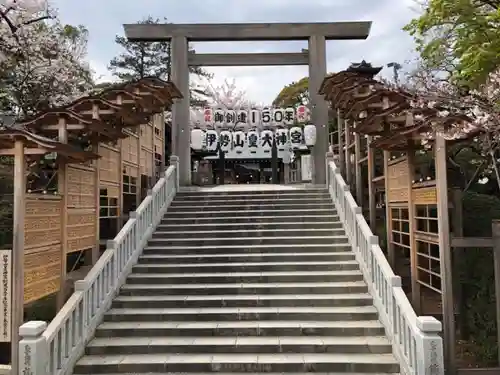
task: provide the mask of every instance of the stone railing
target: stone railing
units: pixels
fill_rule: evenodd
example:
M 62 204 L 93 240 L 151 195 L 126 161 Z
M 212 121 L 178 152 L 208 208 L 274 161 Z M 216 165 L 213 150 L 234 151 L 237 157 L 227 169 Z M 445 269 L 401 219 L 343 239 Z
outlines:
M 9 365 L 0 365 L 0 375 L 11 375 L 11 366 Z
M 392 344 L 394 355 L 401 365 L 401 374 L 412 375 L 444 375 L 443 350 L 443 343 L 440 334 L 442 327 L 441 323 L 433 317 L 425 316 L 417 316 L 401 286 L 401 278 L 394 273 L 389 264 L 378 243 L 378 237 L 373 234 L 362 213 L 362 209 L 356 203 L 347 185 L 334 162 L 332 153 L 327 153 L 327 184 L 331 195 L 361 268 L 362 272 L 379 314 L 380 319 Z
M 107 249 L 85 278 L 75 283 L 75 291 L 63 307 L 49 325 L 41 321 L 30 321 L 20 326 L 19 359 L 19 374 L 40 375 L 66 375 L 72 373 L 74 365 L 83 354 L 86 344 L 93 338 L 97 325 L 101 322 L 113 299 L 137 262 L 139 256 L 173 199 L 179 187 L 178 158 L 172 155 L 169 167 L 147 196 L 113 240 L 109 241 Z

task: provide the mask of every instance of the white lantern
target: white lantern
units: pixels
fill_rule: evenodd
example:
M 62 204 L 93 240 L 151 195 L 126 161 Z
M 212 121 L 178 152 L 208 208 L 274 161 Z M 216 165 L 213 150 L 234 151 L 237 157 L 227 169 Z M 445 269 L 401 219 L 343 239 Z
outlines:
M 292 125 L 294 124 L 295 116 L 295 110 L 293 107 L 289 107 L 284 110 L 284 124 L 288 125 Z
M 237 131 L 233 133 L 233 147 L 236 153 L 242 153 L 245 146 L 246 136 L 245 132 L 241 131 Z
M 272 149 L 273 143 L 274 133 L 270 130 L 263 130 L 262 132 L 261 130 L 259 141 L 260 139 L 260 146 L 262 149 L 264 153 L 270 153 Z
M 316 142 L 316 126 L 312 124 L 309 124 L 304 126 L 304 140 L 306 145 L 310 147 L 310 146 L 314 146 Z
M 206 147 L 207 151 L 211 152 L 215 152 L 217 150 L 218 146 L 218 135 L 216 130 L 210 129 L 205 132 L 206 143 Z
M 202 129 L 196 128 L 191 130 L 191 148 L 197 151 L 202 150 L 203 148 L 203 143 L 204 133 Z
M 277 109 L 273 109 L 273 121 L 275 125 L 281 125 L 284 123 L 285 115 L 285 110 L 282 108 L 275 108 Z
M 260 111 L 256 109 L 252 109 L 249 113 L 249 124 L 253 127 L 255 127 L 259 125 L 261 121 L 261 115 Z
M 255 154 L 256 153 L 259 146 L 259 135 L 258 131 L 254 130 L 250 130 L 247 134 L 247 146 L 251 154 Z
M 232 146 L 233 136 L 232 132 L 227 130 L 222 130 L 224 131 L 221 131 L 219 136 L 220 150 L 225 153 L 229 152 L 231 150 Z
M 303 135 L 302 128 L 300 127 L 292 127 L 289 134 L 290 142 L 292 149 L 299 149 L 302 144 Z
M 308 119 L 308 108 L 304 105 L 300 105 L 297 107 L 296 116 L 297 120 L 299 123 L 303 123 L 307 121 Z
M 261 121 L 263 125 L 270 125 L 272 121 L 272 111 L 268 108 L 264 108 L 261 113 Z
M 245 110 L 241 109 L 237 111 L 237 115 L 236 122 L 238 124 L 247 124 L 248 122 L 248 112 Z
M 236 111 L 232 110 L 227 110 L 225 113 L 225 122 L 228 127 L 234 127 L 234 126 L 236 123 L 237 115 Z
M 213 124 L 213 112 L 212 108 L 208 107 L 205 107 L 204 110 L 204 122 L 206 125 L 210 125 Z
M 276 143 L 278 151 L 285 151 L 287 145 L 289 140 L 289 133 L 288 129 L 285 129 L 281 128 L 276 130 L 276 135 L 275 133 L 276 139 Z
M 225 121 L 225 111 L 222 109 L 218 108 L 213 111 L 213 122 L 215 126 L 220 126 L 224 125 Z

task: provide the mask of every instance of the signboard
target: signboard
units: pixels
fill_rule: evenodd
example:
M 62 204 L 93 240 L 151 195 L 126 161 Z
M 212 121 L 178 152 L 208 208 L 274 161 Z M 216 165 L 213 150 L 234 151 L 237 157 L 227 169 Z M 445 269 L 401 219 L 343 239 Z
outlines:
M 306 123 L 310 120 L 309 110 L 306 105 L 301 105 L 296 108 L 291 107 L 285 108 L 276 108 L 266 107 L 262 109 L 240 109 L 236 110 L 228 109 L 204 107 L 203 116 L 205 125 L 233 127 L 239 124 L 250 124 L 251 126 L 264 125 L 292 125 L 296 122 L 301 123 Z
M 11 342 L 11 329 L 12 297 L 11 298 L 12 290 L 12 252 L 9 250 L 0 250 L 0 276 L 1 280 L 0 285 L 0 314 L 1 318 L 0 325 L 0 342 Z

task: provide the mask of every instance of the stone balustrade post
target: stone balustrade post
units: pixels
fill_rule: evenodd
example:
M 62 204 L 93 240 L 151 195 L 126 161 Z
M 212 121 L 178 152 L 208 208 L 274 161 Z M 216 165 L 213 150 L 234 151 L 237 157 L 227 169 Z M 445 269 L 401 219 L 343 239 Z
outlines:
M 19 343 L 19 375 L 47 375 L 48 373 L 49 350 L 47 341 L 43 335 L 42 335 L 47 327 L 47 323 L 43 321 L 30 321 L 20 326 L 19 331 L 20 340 Z

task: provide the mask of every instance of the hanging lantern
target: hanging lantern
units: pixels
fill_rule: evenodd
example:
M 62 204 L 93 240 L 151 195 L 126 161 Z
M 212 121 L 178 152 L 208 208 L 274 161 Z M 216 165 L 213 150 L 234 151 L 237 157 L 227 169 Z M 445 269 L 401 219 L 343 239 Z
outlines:
M 224 125 L 225 121 L 225 111 L 222 109 L 218 108 L 213 111 L 213 122 L 214 126 L 218 126 L 219 127 Z
M 299 149 L 302 144 L 303 136 L 302 128 L 300 127 L 292 127 L 289 134 L 290 142 L 292 149 Z
M 191 130 L 191 148 L 197 151 L 198 151 L 202 150 L 203 146 L 203 141 L 204 133 L 202 129 L 196 128 Z
M 233 147 L 236 153 L 241 154 L 245 146 L 246 136 L 245 132 L 241 131 L 237 131 L 233 133 Z
M 276 135 L 275 133 L 276 139 L 276 144 L 278 151 L 285 151 L 289 140 L 289 133 L 288 129 L 280 128 L 276 130 Z
M 293 107 L 289 107 L 284 110 L 284 124 L 287 125 L 292 125 L 294 124 L 295 116 L 295 110 Z
M 249 113 L 249 124 L 253 127 L 255 127 L 259 125 L 261 121 L 261 115 L 260 111 L 256 109 L 252 109 Z
M 210 129 L 205 132 L 206 144 L 206 150 L 210 152 L 214 152 L 217 150 L 218 146 L 218 135 L 216 130 Z
M 236 124 L 247 124 L 248 122 L 248 112 L 245 110 L 241 109 L 236 112 Z
M 308 113 L 307 112 L 308 110 L 306 106 L 304 105 L 300 105 L 297 107 L 296 118 L 299 123 L 303 123 L 307 121 L 308 117 Z
M 227 110 L 225 113 L 225 124 L 229 127 L 234 127 L 234 126 L 236 123 L 237 115 L 236 111 L 232 110 Z
M 213 123 L 213 113 L 212 108 L 208 107 L 205 107 L 204 110 L 204 121 L 205 125 L 212 125 Z
M 316 142 L 316 126 L 312 124 L 309 124 L 304 126 L 304 138 L 305 144 L 309 147 L 314 146 Z
M 254 154 L 256 153 L 259 146 L 259 134 L 257 130 L 250 130 L 247 134 L 247 145 L 250 152 L 250 153 Z
M 264 126 L 269 125 L 271 124 L 272 120 L 272 111 L 268 108 L 264 108 L 261 113 L 261 121 Z
M 219 136 L 220 150 L 225 153 L 229 152 L 231 150 L 232 146 L 233 135 L 231 131 L 226 130 L 222 130 L 224 131 L 221 131 Z
M 281 125 L 284 123 L 285 115 L 285 110 L 282 108 L 276 108 L 274 109 L 273 110 L 273 121 L 275 125 Z
M 262 149 L 264 153 L 270 153 L 272 149 L 273 145 L 273 143 L 274 133 L 270 130 L 262 130 L 260 134 L 260 146 Z

